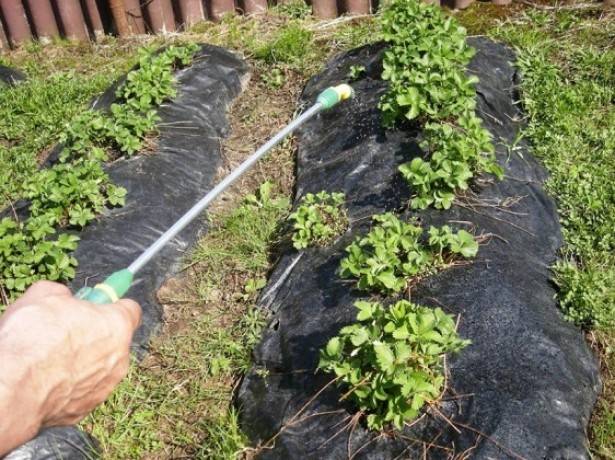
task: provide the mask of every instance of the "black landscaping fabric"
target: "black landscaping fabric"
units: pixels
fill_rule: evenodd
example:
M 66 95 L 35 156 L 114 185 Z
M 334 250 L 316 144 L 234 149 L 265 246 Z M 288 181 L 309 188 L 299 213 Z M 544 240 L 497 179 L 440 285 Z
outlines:
M 221 163 L 221 139 L 227 135 L 230 128 L 226 117 L 227 109 L 233 100 L 241 91 L 248 72 L 247 64 L 233 53 L 213 45 L 203 45 L 190 66 L 176 73 L 178 95 L 173 101 L 163 104 L 158 111 L 161 121 L 158 126 L 160 132 L 155 152 L 121 159 L 105 167 L 113 182 L 126 188 L 128 192 L 125 207 L 110 209 L 77 235 L 82 239 L 74 255 L 79 261 L 77 276 L 69 285 L 75 292 L 86 284 L 91 286 L 103 280 L 105 276 L 116 270 L 126 267 L 200 198 L 213 187 L 216 173 Z M 155 295 L 165 279 L 176 272 L 186 251 L 207 228 L 201 220 L 190 225 L 138 274 L 127 296 L 137 301 L 143 309 L 142 323 L 133 340 L 133 349 L 140 357 L 146 352 L 149 338 L 158 328 L 162 320 L 162 308 Z M 46 447 L 51 442 L 56 442 L 59 453 L 70 452 L 69 459 L 91 458 L 79 454 L 86 447 L 74 437 L 74 427 L 66 430 L 39 436 L 36 440 L 13 453 L 16 459 L 49 459 Z M 94 108 L 104 110 L 114 102 L 117 83 L 92 103 Z M 52 164 L 60 150 L 59 145 L 47 163 Z M 26 203 L 20 203 L 20 212 L 25 211 Z M 71 452 L 69 444 L 77 447 Z
M 25 81 L 27 77 L 24 73 L 16 69 L 11 68 L 6 66 L 0 65 L 0 83 L 7 85 L 12 86 L 22 81 Z
M 84 433 L 78 429 L 73 427 L 55 427 L 42 430 L 36 438 L 28 442 L 19 448 L 7 455 L 3 460 L 87 460 L 98 457 L 98 444 L 96 440 L 89 435 Z
M 351 66 L 364 65 L 367 73 L 353 84 L 356 98 L 312 120 L 298 133 L 297 200 L 308 192 L 345 191 L 351 222 L 350 230 L 330 247 L 286 252 L 277 265 L 259 301 L 260 307 L 269 311 L 273 318 L 255 351 L 255 364 L 244 380 L 238 394 L 241 426 L 256 446 L 277 435 L 272 448 L 261 449 L 259 456 L 265 459 L 354 459 L 447 458 L 465 451 L 474 459 L 588 459 L 585 429 L 600 386 L 597 364 L 580 331 L 565 321 L 557 307 L 549 269 L 562 242 L 555 204 L 542 188 L 547 173 L 529 153 L 528 144 L 523 139 L 511 149 L 524 122 L 518 102 L 514 54 L 509 48 L 481 37 L 469 40 L 477 50 L 469 71 L 479 77 L 477 112 L 495 139 L 498 161 L 506 168 L 504 181 L 485 181 L 474 189 L 475 195 L 446 210 L 407 211 L 405 206 L 411 194 L 396 168 L 420 153 L 421 128 L 410 125 L 398 130 L 383 130 L 377 104 L 387 85 L 381 80 L 383 44 L 362 47 L 334 59 L 306 86 L 301 101 L 309 104 L 324 87 L 344 81 Z M 350 403 L 339 403 L 341 391 L 332 385 L 317 394 L 333 377 L 315 372 L 319 349 L 342 327 L 355 321 L 354 301 L 367 296 L 353 288 L 354 283 L 337 276 L 344 249 L 356 236 L 369 231 L 371 215 L 387 211 L 420 218 L 423 226 L 447 224 L 491 236 L 471 263 L 448 269 L 421 281 L 412 292 L 412 301 L 460 315 L 459 334 L 473 343 L 448 361 L 448 390 L 438 408 L 450 423 L 433 410 L 412 427 L 380 436 L 366 430 L 363 424 L 343 429 L 354 409 Z
M 176 72 L 178 95 L 172 102 L 162 104 L 158 111 L 160 134 L 155 152 L 120 160 L 108 166 L 107 170 L 113 182 L 126 188 L 128 192 L 125 206 L 108 210 L 106 214 L 78 234 L 81 240 L 75 254 L 79 264 L 77 276 L 70 284 L 73 290 L 102 281 L 110 272 L 126 267 L 195 203 L 214 186 L 214 179 L 221 162 L 220 141 L 230 130 L 226 116 L 227 108 L 242 89 L 242 80 L 247 74 L 247 64 L 232 53 L 216 46 L 204 45 L 190 67 Z M 146 351 L 149 338 L 159 325 L 162 318 L 162 309 L 156 298 L 156 292 L 167 277 L 178 269 L 187 249 L 206 228 L 203 221 L 195 221 L 176 238 L 138 274 L 127 296 L 139 302 L 143 309 L 142 324 L 135 336 L 133 344 L 138 355 Z M 95 108 L 103 108 L 112 102 L 114 89 L 104 94 L 95 103 Z

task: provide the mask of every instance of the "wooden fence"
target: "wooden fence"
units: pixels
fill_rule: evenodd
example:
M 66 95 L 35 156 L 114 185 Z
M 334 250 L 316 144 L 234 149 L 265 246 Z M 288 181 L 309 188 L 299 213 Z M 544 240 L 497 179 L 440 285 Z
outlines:
M 206 19 L 216 21 L 226 13 L 257 14 L 264 13 L 268 7 L 268 0 L 0 0 L 0 50 L 16 46 L 33 38 L 45 43 L 60 36 L 73 40 L 83 40 L 96 39 L 105 34 L 113 34 L 124 36 L 135 34 L 172 32 Z M 369 14 L 376 8 L 379 0 L 307 0 L 317 18 L 333 18 L 342 14 Z M 463 9 L 475 0 L 424 0 L 431 3 L 435 3 Z M 513 0 L 491 0 L 497 4 L 508 4 Z M 276 0 L 281 3 L 290 0 Z

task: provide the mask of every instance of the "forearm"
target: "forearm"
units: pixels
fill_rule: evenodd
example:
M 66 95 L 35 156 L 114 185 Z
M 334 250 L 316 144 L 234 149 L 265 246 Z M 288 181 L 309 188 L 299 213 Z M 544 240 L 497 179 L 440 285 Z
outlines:
M 27 364 L 27 359 L 16 350 L 11 350 L 12 346 L 2 339 L 2 327 L 0 321 L 0 457 L 34 437 L 40 429 L 42 421 L 41 408 L 43 401 L 39 398 L 32 374 L 32 367 Z

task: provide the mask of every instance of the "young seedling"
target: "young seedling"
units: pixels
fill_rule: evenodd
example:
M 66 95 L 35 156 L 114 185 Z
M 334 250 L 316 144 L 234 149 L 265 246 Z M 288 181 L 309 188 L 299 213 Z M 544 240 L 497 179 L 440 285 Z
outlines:
M 348 75 L 348 80 L 353 81 L 357 80 L 365 74 L 366 70 L 365 66 L 360 65 L 358 66 L 354 65 L 350 67 Z

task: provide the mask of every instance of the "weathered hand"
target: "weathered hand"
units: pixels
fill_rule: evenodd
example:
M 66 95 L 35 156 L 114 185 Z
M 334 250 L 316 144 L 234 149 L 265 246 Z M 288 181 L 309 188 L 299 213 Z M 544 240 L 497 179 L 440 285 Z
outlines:
M 78 422 L 106 398 L 126 374 L 129 366 L 129 348 L 133 334 L 140 322 L 141 310 L 135 302 L 124 299 L 110 305 L 98 305 L 75 299 L 65 286 L 50 282 L 37 282 L 21 298 L 11 305 L 0 319 L 0 456 L 35 436 L 41 427 L 73 424 Z

